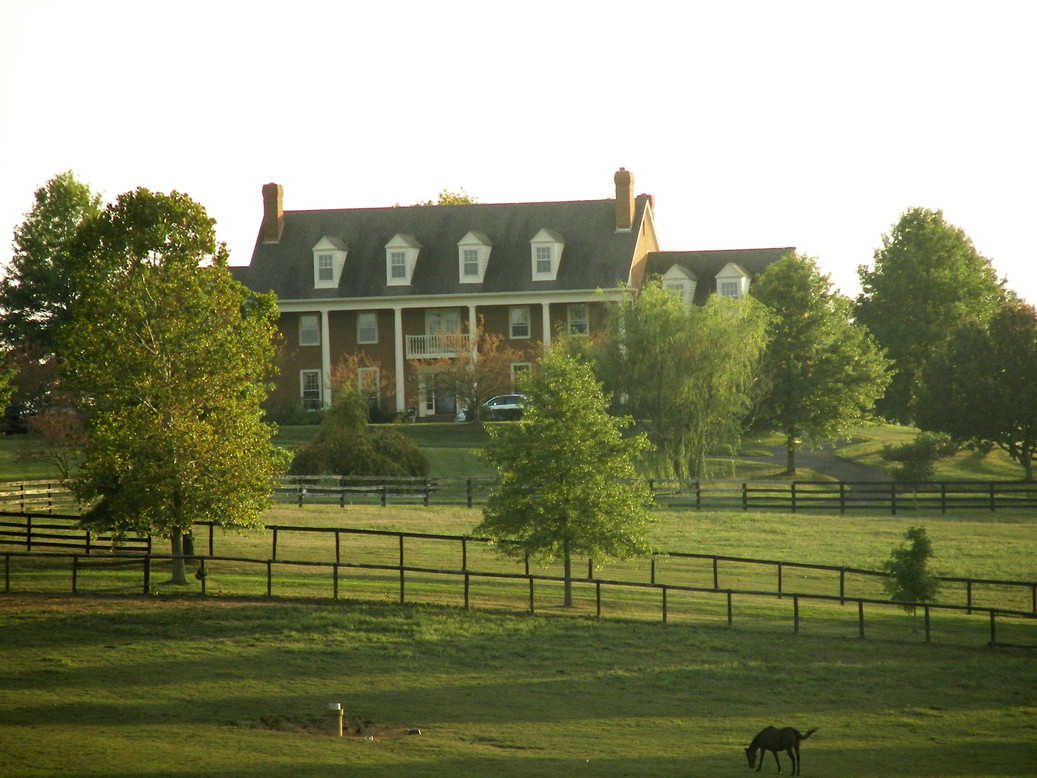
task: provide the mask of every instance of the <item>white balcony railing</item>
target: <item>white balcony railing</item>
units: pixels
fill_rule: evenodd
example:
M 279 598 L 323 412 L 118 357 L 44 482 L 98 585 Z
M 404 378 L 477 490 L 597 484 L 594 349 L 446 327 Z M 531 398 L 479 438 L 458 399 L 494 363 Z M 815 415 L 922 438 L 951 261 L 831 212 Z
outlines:
M 468 334 L 455 334 L 445 335 L 405 335 L 405 343 L 406 359 L 452 358 L 472 349 L 472 338 Z

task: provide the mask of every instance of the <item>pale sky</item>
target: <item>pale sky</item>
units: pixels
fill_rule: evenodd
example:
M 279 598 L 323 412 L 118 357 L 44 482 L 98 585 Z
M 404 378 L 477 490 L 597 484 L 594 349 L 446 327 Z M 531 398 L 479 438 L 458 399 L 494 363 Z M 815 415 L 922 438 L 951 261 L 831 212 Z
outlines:
M 248 263 L 261 220 L 263 183 L 281 183 L 287 210 L 375 207 L 434 198 L 441 189 L 464 190 L 484 203 L 612 198 L 614 171 L 622 166 L 634 172 L 636 191 L 655 195 L 658 233 L 665 251 L 794 246 L 817 258 L 840 291 L 858 293 L 857 266 L 868 263 L 902 212 L 913 205 L 942 210 L 947 220 L 963 229 L 1018 294 L 1037 304 L 1037 45 L 1037 4 L 1028 0 L 816 2 L 540 2 L 420 2 L 0 0 L 0 262 L 10 257 L 10 235 L 33 205 L 33 191 L 67 169 L 109 201 L 136 187 L 187 193 L 207 209 L 236 264 Z

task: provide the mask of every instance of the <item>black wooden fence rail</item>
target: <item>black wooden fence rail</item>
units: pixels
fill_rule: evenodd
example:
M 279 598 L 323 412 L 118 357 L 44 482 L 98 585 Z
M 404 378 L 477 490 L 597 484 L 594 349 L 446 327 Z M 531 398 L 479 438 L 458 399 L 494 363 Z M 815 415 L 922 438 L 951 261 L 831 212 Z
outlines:
M 127 537 L 117 540 L 109 536 L 93 536 L 75 526 L 78 516 L 40 516 L 32 514 L 0 514 L 0 545 L 23 546 L 27 552 L 35 548 L 82 550 L 88 557 L 93 552 L 152 552 L 152 538 Z M 775 594 L 782 596 L 790 594 L 785 585 L 785 570 L 815 570 L 838 575 L 838 596 L 841 601 L 854 599 L 847 591 L 847 576 L 886 578 L 889 574 L 877 571 L 841 566 L 682 552 L 653 552 L 650 561 L 650 586 L 672 586 L 661 579 L 659 564 L 671 559 L 690 559 L 706 561 L 712 565 L 713 591 L 721 589 L 721 563 L 765 566 L 773 569 L 775 574 Z M 279 564 L 279 542 L 283 536 L 295 533 L 334 536 L 335 564 L 343 564 L 341 536 L 375 536 L 393 539 L 398 552 L 398 567 L 406 567 L 406 540 L 439 541 L 459 545 L 461 570 L 474 574 L 482 574 L 469 568 L 469 544 L 485 545 L 491 543 L 490 539 L 469 536 L 338 527 L 306 527 L 269 525 L 265 528 L 271 533 L 270 561 Z M 939 577 L 940 582 L 965 585 L 965 608 L 970 612 L 975 609 L 974 598 L 977 587 L 1000 587 L 1029 590 L 1030 613 L 1037 614 L 1037 582 L 951 577 Z M 215 525 L 209 521 L 195 525 L 196 535 L 201 529 L 207 537 L 208 553 L 197 558 L 215 558 Z M 586 581 L 596 581 L 593 561 L 588 559 Z M 526 575 L 530 571 L 527 560 Z
M 729 510 L 822 511 L 843 513 L 860 510 L 889 512 L 893 515 L 907 511 L 1010 510 L 1037 508 L 1037 484 L 1023 481 L 860 482 L 804 481 L 780 482 L 757 481 L 648 479 L 646 483 L 660 507 L 705 510 Z M 293 476 L 282 480 L 273 498 L 298 505 L 315 504 L 443 505 L 474 507 L 484 503 L 495 482 L 492 478 L 395 478 L 355 476 Z M 75 497 L 55 481 L 0 483 L 0 508 L 47 512 L 75 509 Z
M 893 603 L 883 600 L 800 593 L 789 595 L 766 591 L 715 588 L 603 579 L 598 578 L 588 581 L 572 580 L 575 585 L 590 583 L 594 585 L 596 617 L 604 616 L 602 590 L 606 587 L 624 590 L 654 591 L 658 593 L 661 621 L 667 624 L 669 595 L 672 591 L 721 596 L 726 598 L 727 623 L 730 628 L 734 622 L 734 598 L 791 599 L 793 632 L 798 635 L 801 627 L 800 601 L 857 604 L 858 637 L 865 638 L 865 606 L 887 609 L 915 607 L 923 612 L 926 642 L 931 642 L 931 615 L 933 611 L 986 614 L 989 621 L 989 646 L 1006 645 L 997 640 L 997 621 L 999 617 L 1021 620 L 1030 625 L 1037 624 L 1037 615 L 1028 612 L 995 608 L 969 608 L 955 605 L 923 603 Z M 454 577 L 463 581 L 463 601 L 465 609 L 471 609 L 471 579 L 526 582 L 528 589 L 528 613 L 536 614 L 535 588 L 537 583 L 563 584 L 566 578 L 541 574 L 496 572 L 373 564 L 287 560 L 194 556 L 182 559 L 199 565 L 202 594 L 206 594 L 206 566 L 218 561 L 265 566 L 266 596 L 273 597 L 275 568 L 300 567 L 331 570 L 332 599 L 339 600 L 341 570 L 361 570 L 391 572 L 399 576 L 398 598 L 401 605 L 407 602 L 406 575 Z M 41 558 L 46 560 L 67 559 L 71 561 L 71 592 L 79 594 L 79 573 L 88 568 L 122 568 L 140 566 L 142 571 L 142 592 L 149 595 L 152 590 L 152 569 L 156 562 L 171 562 L 175 557 L 155 554 L 114 556 L 103 559 L 85 558 L 79 554 L 31 552 L 4 552 L 4 592 L 10 594 L 12 559 Z

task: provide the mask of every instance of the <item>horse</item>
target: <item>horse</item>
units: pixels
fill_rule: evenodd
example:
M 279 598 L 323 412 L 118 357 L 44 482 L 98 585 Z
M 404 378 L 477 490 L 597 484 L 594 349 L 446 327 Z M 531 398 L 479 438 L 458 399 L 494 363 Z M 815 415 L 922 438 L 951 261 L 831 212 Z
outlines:
M 791 727 L 779 729 L 772 726 L 768 726 L 757 734 L 745 751 L 749 767 L 752 768 L 756 765 L 757 751 L 773 751 L 777 766 L 777 772 L 781 774 L 781 767 L 778 752 L 783 750 L 787 752 L 792 762 L 792 776 L 800 775 L 800 745 L 802 741 L 810 737 L 817 729 L 810 729 L 804 734 Z M 758 773 L 762 767 L 764 759 L 761 752 L 759 766 L 755 769 Z

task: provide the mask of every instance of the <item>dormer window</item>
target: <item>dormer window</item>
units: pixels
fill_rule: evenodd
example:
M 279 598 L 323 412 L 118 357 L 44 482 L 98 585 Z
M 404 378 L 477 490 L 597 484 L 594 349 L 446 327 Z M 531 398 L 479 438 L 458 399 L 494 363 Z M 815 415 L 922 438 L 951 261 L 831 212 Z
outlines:
M 671 292 L 682 300 L 686 307 L 692 304 L 697 286 L 697 280 L 692 272 L 675 263 L 662 277 L 662 287 Z
M 339 284 L 348 252 L 345 242 L 337 238 L 325 236 L 313 247 L 314 277 L 314 288 L 336 288 Z
M 385 245 L 386 253 L 386 283 L 391 286 L 400 285 L 410 285 L 421 245 L 413 236 L 404 234 L 397 234 Z
M 557 231 L 545 228 L 540 230 L 531 241 L 532 280 L 555 280 L 561 260 L 564 247 L 564 239 Z
M 470 230 L 458 243 L 459 279 L 461 283 L 482 283 L 492 248 L 492 244 L 487 236 Z
M 730 299 L 739 299 L 747 295 L 749 284 L 749 276 L 741 267 L 734 263 L 729 263 L 716 275 L 717 293 L 719 297 Z

